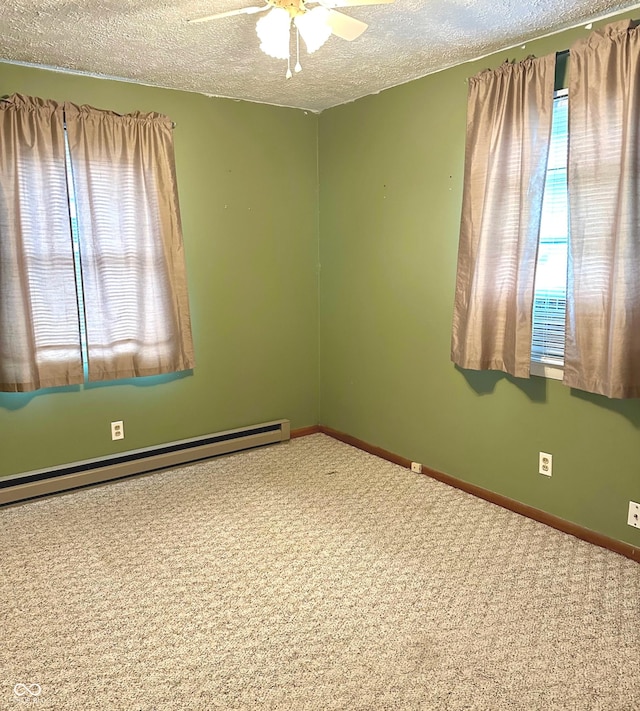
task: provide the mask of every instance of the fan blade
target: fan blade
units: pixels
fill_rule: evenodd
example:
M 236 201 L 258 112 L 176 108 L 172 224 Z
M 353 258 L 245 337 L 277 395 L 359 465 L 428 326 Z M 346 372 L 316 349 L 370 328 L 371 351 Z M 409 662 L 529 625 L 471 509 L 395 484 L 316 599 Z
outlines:
M 253 14 L 267 10 L 272 6 L 268 4 L 263 6 L 254 6 L 228 11 L 194 19 L 188 19 L 187 22 L 193 24 L 205 22 L 226 17 L 247 14 Z
M 346 40 L 353 41 L 363 33 L 369 26 L 365 23 L 352 17 L 336 11 L 330 10 L 327 20 L 326 20 L 334 35 Z
M 362 6 L 392 3 L 396 0 L 325 0 L 322 4 L 329 8 L 340 7 Z

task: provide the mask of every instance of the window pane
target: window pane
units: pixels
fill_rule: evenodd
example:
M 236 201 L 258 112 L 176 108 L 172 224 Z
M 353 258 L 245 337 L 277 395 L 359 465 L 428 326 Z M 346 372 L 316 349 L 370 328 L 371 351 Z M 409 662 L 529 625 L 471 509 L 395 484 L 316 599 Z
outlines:
M 542 211 L 534 295 L 533 318 L 532 361 L 554 365 L 563 365 L 564 355 L 567 263 L 568 233 L 567 157 L 568 143 L 568 96 L 555 98 L 551 142 Z
M 73 252 L 75 274 L 76 296 L 78 303 L 78 311 L 80 331 L 81 349 L 84 380 L 88 380 L 88 359 L 87 348 L 86 319 L 82 278 L 79 233 L 74 181 L 69 149 L 67 132 L 65 126 L 65 154 L 67 177 L 67 188 L 69 204 L 69 212 Z

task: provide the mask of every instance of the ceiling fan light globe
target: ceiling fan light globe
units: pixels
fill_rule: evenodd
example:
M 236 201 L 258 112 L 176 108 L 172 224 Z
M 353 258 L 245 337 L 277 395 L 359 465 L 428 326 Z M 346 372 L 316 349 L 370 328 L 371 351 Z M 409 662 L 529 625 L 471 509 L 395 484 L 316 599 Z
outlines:
M 324 45 L 332 33 L 331 27 L 327 23 L 329 12 L 325 7 L 320 6 L 294 18 L 294 22 L 307 48 L 307 52 L 310 54 L 314 52 Z
M 270 11 L 256 23 L 256 31 L 260 42 L 260 49 L 269 56 L 279 59 L 288 59 L 290 46 L 290 34 L 291 18 L 288 12 L 281 8 L 275 8 Z

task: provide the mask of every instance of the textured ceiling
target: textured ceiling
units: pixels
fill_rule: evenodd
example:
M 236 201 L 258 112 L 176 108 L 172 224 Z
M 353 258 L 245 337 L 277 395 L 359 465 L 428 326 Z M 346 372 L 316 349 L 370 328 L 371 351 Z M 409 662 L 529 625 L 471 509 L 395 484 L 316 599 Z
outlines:
M 344 12 L 370 24 L 365 33 L 351 43 L 333 36 L 313 56 L 301 51 L 302 72 L 285 80 L 286 61 L 270 58 L 259 51 L 255 15 L 229 17 L 202 24 L 187 24 L 186 19 L 262 3 L 256 0 L 3 0 L 0 10 L 0 59 L 41 65 L 213 95 L 319 111 L 531 39 L 639 5 L 621 0 L 395 0 L 395 4 L 346 8 Z

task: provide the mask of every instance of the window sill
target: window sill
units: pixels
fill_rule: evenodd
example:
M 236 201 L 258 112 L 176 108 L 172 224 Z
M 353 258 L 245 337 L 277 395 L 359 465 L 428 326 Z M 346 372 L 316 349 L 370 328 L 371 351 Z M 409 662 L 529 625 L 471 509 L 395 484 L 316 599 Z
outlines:
M 563 366 L 546 364 L 532 361 L 530 365 L 530 374 L 550 379 L 561 380 L 563 379 Z

